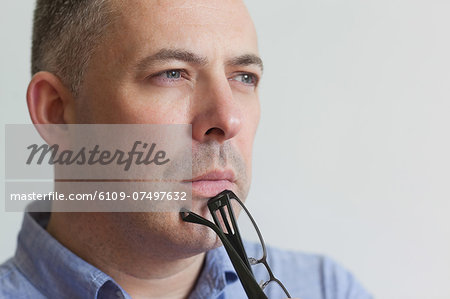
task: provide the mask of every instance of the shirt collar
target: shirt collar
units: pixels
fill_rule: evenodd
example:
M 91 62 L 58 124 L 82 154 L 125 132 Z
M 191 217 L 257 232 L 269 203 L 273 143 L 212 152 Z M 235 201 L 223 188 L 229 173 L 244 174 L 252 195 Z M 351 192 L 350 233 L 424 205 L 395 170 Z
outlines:
M 15 260 L 18 267 L 21 271 L 37 289 L 47 297 L 52 298 L 106 298 L 101 292 L 109 293 L 113 292 L 116 298 L 124 298 L 128 297 L 124 291 L 107 275 L 100 270 L 86 262 L 66 248 L 50 235 L 45 229 L 49 221 L 50 213 L 46 212 L 28 212 L 29 206 L 24 215 L 22 226 L 18 239 L 18 244 L 15 256 Z M 38 204 L 37 202 L 30 205 Z
M 28 212 L 30 206 L 25 213 L 18 239 L 18 245 L 15 256 L 17 266 L 38 290 L 48 297 L 71 298 L 129 298 L 128 294 L 109 276 L 83 260 L 66 248 L 50 235 L 45 229 L 49 221 L 50 213 L 46 212 Z M 210 297 L 216 297 L 225 289 L 226 285 L 236 282 L 238 277 L 224 248 L 223 246 L 207 252 L 204 266 L 193 292 L 191 293 L 190 298 L 204 298 L 206 293 Z
M 205 298 L 205 294 L 209 294 L 208 298 L 216 298 L 219 294 L 223 292 L 226 286 L 235 282 L 238 280 L 237 274 L 223 246 L 220 247 L 207 252 L 204 266 L 195 288 L 189 298 Z

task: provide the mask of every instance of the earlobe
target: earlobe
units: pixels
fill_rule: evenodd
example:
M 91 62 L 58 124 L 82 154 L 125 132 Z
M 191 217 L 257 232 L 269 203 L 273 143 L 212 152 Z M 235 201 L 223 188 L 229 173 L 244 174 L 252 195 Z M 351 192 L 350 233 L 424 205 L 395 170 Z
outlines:
M 73 97 L 69 90 L 64 85 L 58 77 L 49 72 L 38 72 L 33 77 L 28 87 L 27 94 L 27 103 L 31 119 L 34 124 L 60 124 L 73 123 Z

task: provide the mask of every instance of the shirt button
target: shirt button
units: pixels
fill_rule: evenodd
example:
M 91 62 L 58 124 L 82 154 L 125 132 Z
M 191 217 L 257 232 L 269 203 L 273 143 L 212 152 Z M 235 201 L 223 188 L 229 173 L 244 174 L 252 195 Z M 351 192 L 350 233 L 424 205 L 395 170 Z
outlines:
M 117 290 L 116 293 L 117 298 L 120 299 L 124 299 L 124 297 L 121 291 L 119 290 Z

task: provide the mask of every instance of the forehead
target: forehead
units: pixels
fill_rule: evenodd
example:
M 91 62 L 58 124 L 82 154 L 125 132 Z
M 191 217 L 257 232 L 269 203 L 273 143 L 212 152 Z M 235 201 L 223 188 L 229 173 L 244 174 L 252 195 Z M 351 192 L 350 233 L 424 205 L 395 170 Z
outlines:
M 243 2 L 239 0 L 194 0 L 190 1 L 172 0 L 159 1 L 137 0 L 130 0 L 118 2 L 119 15 L 114 27 L 112 44 L 125 55 L 125 53 L 136 55 L 145 55 L 157 51 L 162 48 L 180 48 L 187 49 L 205 56 L 221 56 L 238 55 L 242 52 L 257 54 L 257 39 L 253 23 Z

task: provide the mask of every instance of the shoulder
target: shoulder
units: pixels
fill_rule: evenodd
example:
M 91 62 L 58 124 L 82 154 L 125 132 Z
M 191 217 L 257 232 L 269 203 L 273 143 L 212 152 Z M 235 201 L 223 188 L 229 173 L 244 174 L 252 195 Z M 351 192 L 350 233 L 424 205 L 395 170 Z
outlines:
M 267 256 L 268 262 L 275 276 L 281 280 L 294 297 L 307 298 L 346 299 L 364 299 L 372 298 L 357 280 L 352 273 L 336 262 L 332 259 L 323 255 L 301 252 L 270 247 L 267 247 Z
M 14 258 L 11 258 L 0 265 L 0 298 L 13 298 L 17 299 L 28 298 L 45 298 L 37 290 L 20 271 L 17 267 L 14 261 Z

